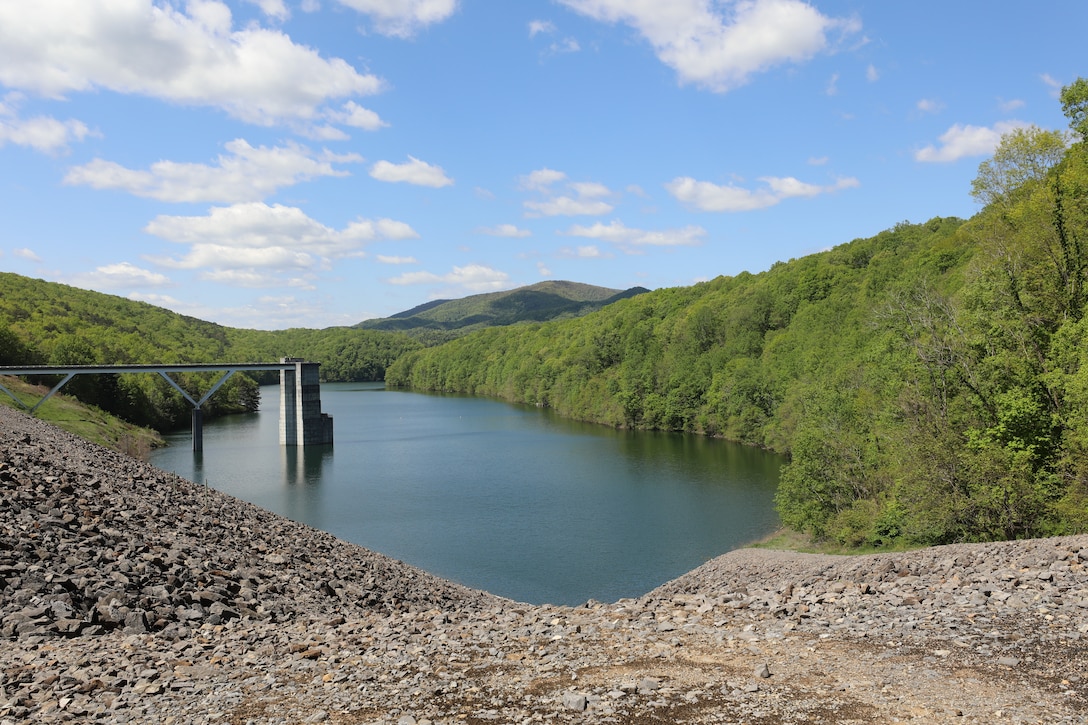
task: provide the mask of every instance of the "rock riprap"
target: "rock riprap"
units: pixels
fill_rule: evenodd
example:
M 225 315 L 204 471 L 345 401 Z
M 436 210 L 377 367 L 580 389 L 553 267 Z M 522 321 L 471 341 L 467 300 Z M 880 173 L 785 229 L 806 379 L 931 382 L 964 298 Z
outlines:
M 1088 536 L 942 547 L 904 553 L 838 557 L 747 549 L 726 554 L 638 599 L 564 607 L 513 602 L 458 585 L 64 433 L 12 409 L 0 409 L 0 722 L 237 723 L 576 723 L 1088 722 Z

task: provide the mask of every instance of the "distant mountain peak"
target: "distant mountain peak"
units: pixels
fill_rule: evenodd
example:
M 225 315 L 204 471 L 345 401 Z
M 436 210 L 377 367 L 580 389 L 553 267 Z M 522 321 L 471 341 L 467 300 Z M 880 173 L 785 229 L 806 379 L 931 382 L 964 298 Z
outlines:
M 635 287 L 625 290 L 607 288 L 564 280 L 548 280 L 511 290 L 473 295 L 460 299 L 431 301 L 388 317 L 363 321 L 354 327 L 378 330 L 401 331 L 430 342 L 441 342 L 484 327 L 503 326 L 524 322 L 544 322 L 550 320 L 582 316 L 621 299 L 648 292 L 647 288 Z

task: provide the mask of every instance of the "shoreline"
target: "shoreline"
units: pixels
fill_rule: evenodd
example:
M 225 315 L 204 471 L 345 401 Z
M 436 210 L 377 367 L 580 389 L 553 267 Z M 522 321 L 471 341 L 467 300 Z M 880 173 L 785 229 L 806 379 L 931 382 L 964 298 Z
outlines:
M 0 723 L 41 722 L 415 723 L 502 722 L 864 722 L 912 719 L 916 722 L 1088 722 L 1088 536 L 949 546 L 898 552 L 845 556 L 747 548 L 725 554 L 638 598 L 570 607 L 518 603 L 458 585 L 84 441 L 12 409 L 0 408 L 0 677 Z

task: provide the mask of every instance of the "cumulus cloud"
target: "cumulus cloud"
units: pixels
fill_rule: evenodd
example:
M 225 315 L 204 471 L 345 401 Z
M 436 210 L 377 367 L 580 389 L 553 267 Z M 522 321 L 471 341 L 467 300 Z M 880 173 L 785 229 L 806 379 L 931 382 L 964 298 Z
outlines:
M 42 261 L 38 255 L 29 248 L 17 248 L 11 251 L 14 257 L 37 263 L 41 263 Z
M 139 267 L 128 262 L 123 262 L 97 267 L 93 272 L 76 275 L 71 280 L 77 286 L 98 289 L 158 288 L 172 285 L 171 279 L 163 274 Z
M 0 148 L 9 143 L 18 146 L 31 147 L 40 152 L 55 153 L 65 150 L 72 142 L 81 141 L 91 133 L 90 129 L 80 121 L 73 119 L 63 121 L 47 116 L 38 116 L 30 118 L 20 118 L 17 107 L 22 98 L 17 94 L 8 94 L 0 104 Z
M 341 4 L 371 17 L 376 31 L 384 35 L 407 38 L 429 25 L 443 21 L 452 15 L 457 9 L 457 0 L 337 0 Z
M 917 110 L 923 113 L 936 113 L 944 109 L 944 104 L 939 101 L 940 100 L 924 98 L 918 101 L 916 105 Z
M 323 328 L 337 326 L 348 326 L 368 317 L 364 314 L 331 312 L 319 304 L 290 295 L 259 295 L 254 303 L 237 306 L 213 306 L 196 302 L 181 300 L 168 295 L 135 292 L 128 295 L 129 299 L 146 302 L 200 319 L 213 320 L 232 327 L 247 329 L 281 330 L 292 328 Z M 243 286 L 268 286 L 256 284 Z
M 408 264 L 415 264 L 419 262 L 413 257 L 392 256 L 386 255 L 376 255 L 376 259 L 379 263 L 397 265 Z
M 610 196 L 612 192 L 608 187 L 602 184 L 594 182 L 572 182 L 569 186 L 582 198 L 597 198 Z
M 601 199 L 610 196 L 613 192 L 606 186 L 596 182 L 570 182 L 565 185 L 566 189 L 573 192 L 575 196 L 558 193 L 553 186 L 568 179 L 567 175 L 563 172 L 543 167 L 519 178 L 519 187 L 524 190 L 540 192 L 545 198 L 537 200 L 528 200 L 523 203 L 528 217 L 553 216 L 601 215 L 613 211 L 613 205 Z
M 264 14 L 278 21 L 283 21 L 289 18 L 290 13 L 286 5 L 283 0 L 245 0 L 249 3 L 258 6 Z
M 556 28 L 553 22 L 541 20 L 534 20 L 529 22 L 529 38 L 535 37 L 538 34 L 545 33 L 545 34 L 555 32 Z
M 566 196 L 558 196 L 541 201 L 528 200 L 524 202 L 524 206 L 528 211 L 528 216 L 557 216 L 600 215 L 606 214 L 612 211 L 614 207 L 606 202 L 592 199 L 577 199 Z
M 702 211 L 735 212 L 756 210 L 773 206 L 788 198 L 795 197 L 811 197 L 859 186 L 858 180 L 852 177 L 840 179 L 833 184 L 822 186 L 802 182 L 792 177 L 760 177 L 766 188 L 752 190 L 730 184 L 720 185 L 687 177 L 679 177 L 666 184 L 666 189 L 678 200 L 691 207 Z
M 374 164 L 370 172 L 370 176 L 378 180 L 394 183 L 400 182 L 435 188 L 451 185 L 455 182 L 447 176 L 441 167 L 432 165 L 409 155 L 409 162 L 402 164 L 396 164 L 383 160 Z
M 470 264 L 462 267 L 454 266 L 451 272 L 441 275 L 424 271 L 407 273 L 388 280 L 391 284 L 402 285 L 429 284 L 434 285 L 438 284 L 466 290 L 476 293 L 501 290 L 509 286 L 509 274 L 484 265 L 476 264 Z
M 568 37 L 549 45 L 549 53 L 557 55 L 567 53 L 574 53 L 580 51 L 581 47 L 579 43 L 575 38 Z
M 682 83 L 693 83 L 717 92 L 725 92 L 746 84 L 752 75 L 784 63 L 801 63 L 828 49 L 831 44 L 828 36 L 833 30 L 851 34 L 861 28 L 856 20 L 835 19 L 824 16 L 813 6 L 800 0 L 733 0 L 727 3 L 708 0 L 674 0 L 670 2 L 632 2 L 628 0 L 558 0 L 563 4 L 579 13 L 602 22 L 627 24 L 652 45 L 659 60 L 675 70 Z
M 183 105 L 218 107 L 243 122 L 265 125 L 320 119 L 325 104 L 332 100 L 375 93 L 383 89 L 383 82 L 373 75 L 360 73 L 344 60 L 322 58 L 314 49 L 294 43 L 285 33 L 253 24 L 235 30 L 229 6 L 215 0 L 190 0 L 182 11 L 161 0 L 79 0 L 36 0 L 32 3 L 0 3 L 0 85 L 54 98 L 101 89 L 156 98 Z
M 914 157 L 916 161 L 928 163 L 949 163 L 965 157 L 990 155 L 1000 142 L 1001 136 L 1019 128 L 1028 128 L 1030 124 L 1016 120 L 999 122 L 992 127 L 983 127 L 968 125 L 955 124 L 939 137 L 940 146 L 930 144 L 915 152 Z
M 840 77 L 839 73 L 834 73 L 830 78 L 825 88 L 826 95 L 830 96 L 834 96 L 838 94 L 838 89 L 837 85 Z
M 691 225 L 677 229 L 655 230 L 645 230 L 628 227 L 618 220 L 614 220 L 607 225 L 599 222 L 590 226 L 574 225 L 564 234 L 572 236 L 584 237 L 612 243 L 622 247 L 667 246 L 689 246 L 701 243 L 707 232 L 701 226 Z
M 866 73 L 866 77 L 869 82 L 875 82 L 880 79 L 880 74 L 878 70 L 874 65 L 870 64 L 867 68 Z
M 337 259 L 363 256 L 362 247 L 369 242 L 379 240 L 399 240 L 417 238 L 418 234 L 406 223 L 388 219 L 357 219 L 339 231 L 317 222 L 295 207 L 252 202 L 223 207 L 213 207 L 206 216 L 158 216 L 145 227 L 145 231 L 163 239 L 190 247 L 185 255 L 150 260 L 168 268 L 203 269 L 205 278 L 248 286 L 266 286 L 269 279 L 283 280 L 278 274 L 325 270 Z M 254 280 L 266 280 L 259 285 L 251 284 Z
M 304 181 L 325 176 L 347 176 L 349 172 L 336 168 L 336 164 L 361 162 L 363 158 L 355 154 L 333 154 L 326 151 L 316 153 L 302 145 L 291 143 L 277 147 L 254 147 L 242 138 L 226 143 L 227 154 L 220 154 L 214 164 L 184 163 L 169 161 L 157 161 L 147 170 L 132 170 L 113 162 L 97 159 L 69 170 L 64 179 L 64 184 L 89 186 L 96 189 L 114 189 L 126 191 L 137 196 L 172 202 L 210 202 L 231 203 L 260 200 L 282 188 Z
M 554 184 L 566 179 L 567 175 L 563 172 L 547 168 L 541 168 L 519 178 L 519 187 L 524 190 L 546 192 Z
M 565 247 L 559 250 L 559 256 L 566 257 L 584 259 L 595 259 L 610 258 L 614 255 L 602 252 L 596 245 L 586 245 L 573 248 Z
M 478 231 L 483 234 L 500 237 L 513 238 L 522 238 L 531 236 L 531 231 L 526 229 L 522 229 L 513 224 L 500 224 L 493 227 L 480 228 Z
M 376 112 L 360 106 L 353 101 L 347 101 L 339 111 L 331 110 L 326 112 L 325 118 L 333 122 L 369 131 L 377 130 L 388 125 Z
M 998 98 L 998 107 L 1004 112 L 1009 112 L 1020 109 L 1025 106 L 1025 102 L 1020 99 L 1008 99 Z

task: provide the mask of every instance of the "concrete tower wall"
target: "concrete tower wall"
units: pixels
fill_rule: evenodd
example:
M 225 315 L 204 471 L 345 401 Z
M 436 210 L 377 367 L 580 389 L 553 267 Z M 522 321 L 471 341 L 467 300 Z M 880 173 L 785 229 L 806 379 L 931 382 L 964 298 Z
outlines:
M 319 364 L 296 358 L 283 358 L 281 362 L 294 364 L 294 368 L 281 370 L 280 403 L 280 441 L 282 445 L 295 446 L 324 445 L 333 443 L 333 419 L 321 411 L 319 376 Z

